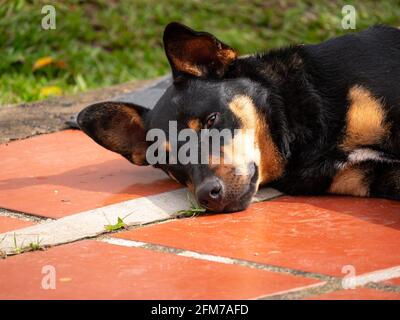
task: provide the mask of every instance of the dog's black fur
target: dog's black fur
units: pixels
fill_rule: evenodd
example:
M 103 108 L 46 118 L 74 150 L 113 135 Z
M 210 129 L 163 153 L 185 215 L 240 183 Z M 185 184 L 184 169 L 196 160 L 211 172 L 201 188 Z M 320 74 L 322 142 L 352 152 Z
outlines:
M 234 129 L 243 127 L 248 122 L 245 118 L 255 108 L 258 116 L 254 125 L 263 127 L 263 133 L 258 136 L 261 155 L 261 161 L 249 160 L 251 169 L 248 177 L 232 178 L 232 168 L 201 165 L 156 165 L 182 183 L 188 185 L 203 205 L 213 211 L 237 211 L 247 207 L 259 185 L 268 184 L 288 194 L 317 194 L 332 193 L 400 199 L 400 30 L 386 26 L 375 26 L 361 32 L 338 37 L 316 45 L 298 45 L 261 54 L 239 57 L 234 50 L 207 33 L 195 31 L 177 23 L 170 23 L 164 32 L 164 45 L 174 78 L 174 83 L 151 112 L 135 105 L 107 102 L 90 106 L 81 112 L 78 118 L 79 126 L 98 143 L 137 164 L 146 164 L 144 153 L 148 145 L 144 136 L 151 128 L 160 128 L 168 133 L 168 121 L 177 120 L 179 129 L 187 128 L 192 119 L 200 128 Z M 241 104 L 234 113 L 231 103 Z

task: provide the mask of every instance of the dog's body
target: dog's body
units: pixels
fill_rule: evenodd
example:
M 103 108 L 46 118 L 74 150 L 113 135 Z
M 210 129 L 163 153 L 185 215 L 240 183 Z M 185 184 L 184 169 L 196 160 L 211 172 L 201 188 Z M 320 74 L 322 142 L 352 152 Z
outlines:
M 107 148 L 123 155 L 135 164 L 146 164 L 145 153 L 148 147 L 145 137 L 149 129 L 158 128 L 168 132 L 168 121 L 177 121 L 178 129 L 189 128 L 197 132 L 204 128 L 228 129 L 251 128 L 255 130 L 255 155 L 251 158 L 241 158 L 248 168 L 247 175 L 234 176 L 233 171 L 235 165 L 164 164 L 155 164 L 193 191 L 201 204 L 213 211 L 237 211 L 245 208 L 260 185 L 269 184 L 288 194 L 322 194 L 327 193 L 400 199 L 400 30 L 391 27 L 379 26 L 357 33 L 336 38 L 317 45 L 300 45 L 256 55 L 238 57 L 235 51 L 208 33 L 196 32 L 184 26 L 174 23 L 168 26 L 164 35 L 164 46 L 172 68 L 175 82 L 151 112 L 138 106 L 114 103 L 104 103 L 90 106 L 81 113 L 78 120 L 81 128 L 96 141 Z
M 295 194 L 319 194 L 328 192 L 364 196 L 400 198 L 400 30 L 386 27 L 374 27 L 362 32 L 337 38 L 317 45 L 295 47 L 265 55 L 262 59 L 268 67 L 272 65 L 278 66 L 269 74 L 271 79 L 276 69 L 281 76 L 278 86 L 280 95 L 278 104 L 282 103 L 291 153 L 285 166 L 284 174 L 272 184 L 286 193 Z M 275 126 L 282 127 L 278 120 Z

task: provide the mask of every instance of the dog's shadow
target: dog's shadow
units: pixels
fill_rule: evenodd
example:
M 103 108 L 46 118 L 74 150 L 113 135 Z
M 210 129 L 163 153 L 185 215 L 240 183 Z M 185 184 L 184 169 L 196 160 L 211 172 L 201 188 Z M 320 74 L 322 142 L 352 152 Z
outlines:
M 169 178 L 160 170 L 155 169 L 151 167 L 135 167 L 128 163 L 123 159 L 116 159 L 90 165 L 87 165 L 60 173 L 49 175 L 26 177 L 22 177 L 0 180 L 0 192 L 8 190 L 14 190 L 43 185 L 63 186 L 68 188 L 94 192 L 100 192 L 116 194 L 130 194 L 138 196 L 178 188 L 178 184 Z M 30 192 L 28 190 L 21 192 Z

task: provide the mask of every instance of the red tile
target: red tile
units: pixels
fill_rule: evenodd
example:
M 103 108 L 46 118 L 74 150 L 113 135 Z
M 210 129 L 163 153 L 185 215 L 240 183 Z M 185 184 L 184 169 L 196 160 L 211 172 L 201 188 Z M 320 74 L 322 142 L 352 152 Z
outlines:
M 122 247 L 89 240 L 52 248 L 44 252 L 33 252 L 11 257 L 0 261 L 0 299 L 240 299 L 253 298 L 298 287 L 308 286 L 316 283 L 315 280 L 264 271 L 236 265 L 229 265 L 183 257 L 172 254 L 160 253 L 144 249 Z M 44 266 L 51 266 L 55 267 L 56 289 L 44 290 L 41 285 L 43 277 L 42 271 Z
M 306 300 L 400 300 L 400 293 L 396 292 L 390 292 L 377 290 L 366 288 L 355 288 L 357 289 L 342 290 L 317 296 L 308 297 Z
M 7 208 L 39 215 L 56 218 L 126 200 L 159 193 L 175 189 L 181 187 L 173 182 L 161 171 L 148 167 L 134 166 L 120 156 L 101 147 L 80 131 L 69 130 L 40 136 L 25 140 L 13 142 L 6 145 L 0 145 L 0 161 L 2 170 L 0 172 L 0 207 Z
M 212 254 L 232 257 L 308 271 L 339 276 L 344 275 L 341 271 L 344 265 L 354 265 L 357 274 L 400 265 L 400 202 L 384 200 L 343 197 L 290 197 L 286 196 L 271 201 L 255 204 L 244 212 L 207 216 L 173 221 L 168 223 L 135 229 L 115 235 L 121 238 L 150 242 Z
M 393 285 L 400 286 L 400 278 L 395 278 L 393 279 L 382 282 L 385 284 L 388 284 Z
M 33 222 L 24 220 L 6 216 L 0 216 L 0 233 L 2 233 L 30 226 L 36 223 Z

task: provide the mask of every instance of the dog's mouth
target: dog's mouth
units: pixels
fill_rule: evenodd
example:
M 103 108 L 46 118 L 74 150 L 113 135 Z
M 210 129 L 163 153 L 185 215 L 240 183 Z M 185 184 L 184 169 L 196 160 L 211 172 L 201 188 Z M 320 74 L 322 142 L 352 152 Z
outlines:
M 257 186 L 258 174 L 256 171 L 253 175 L 247 188 L 242 194 L 242 195 L 235 200 L 230 202 L 224 207 L 222 212 L 233 212 L 242 211 L 246 209 L 250 204 L 252 200 L 253 197 L 257 191 Z
M 226 196 L 221 199 L 221 201 L 211 203 L 202 206 L 210 213 L 229 213 L 241 211 L 245 210 L 250 204 L 253 197 L 257 191 L 258 171 L 259 170 L 255 170 L 252 176 L 244 187 L 242 186 L 238 188 L 243 190 L 240 192 L 235 192 L 233 196 Z M 227 190 L 232 189 L 237 189 L 238 187 L 231 186 L 228 185 L 223 188 Z

